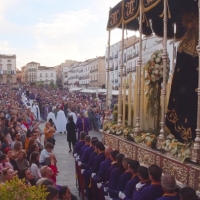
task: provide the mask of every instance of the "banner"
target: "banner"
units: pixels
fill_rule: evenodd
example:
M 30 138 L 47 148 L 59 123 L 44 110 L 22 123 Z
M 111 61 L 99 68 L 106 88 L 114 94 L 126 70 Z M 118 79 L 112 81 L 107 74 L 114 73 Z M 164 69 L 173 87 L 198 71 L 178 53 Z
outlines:
M 114 8 L 110 9 L 109 14 L 109 16 L 107 25 L 107 29 L 108 31 L 118 27 L 121 25 L 122 19 L 122 1 L 118 3 Z

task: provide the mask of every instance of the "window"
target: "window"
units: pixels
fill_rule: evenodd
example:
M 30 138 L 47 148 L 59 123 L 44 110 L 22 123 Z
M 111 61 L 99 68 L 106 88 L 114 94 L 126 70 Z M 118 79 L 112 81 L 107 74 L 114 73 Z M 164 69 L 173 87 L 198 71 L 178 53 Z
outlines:
M 47 72 L 45 76 L 48 77 L 48 76 Z
M 2 59 L 0 59 L 0 62 L 2 62 Z
M 2 64 L 0 64 L 0 71 L 2 71 Z
M 51 73 L 51 77 L 53 77 L 53 73 Z
M 11 62 L 11 60 L 7 60 L 7 62 Z
M 42 73 L 40 73 L 40 77 L 42 77 Z
M 11 66 L 11 64 L 7 64 L 7 70 L 10 71 L 11 71 L 12 64 Z

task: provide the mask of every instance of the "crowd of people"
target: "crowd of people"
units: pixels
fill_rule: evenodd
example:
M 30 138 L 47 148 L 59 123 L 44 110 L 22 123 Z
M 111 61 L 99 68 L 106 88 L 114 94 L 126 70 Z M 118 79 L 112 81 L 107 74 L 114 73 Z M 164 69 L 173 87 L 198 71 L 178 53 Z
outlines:
M 173 176 L 169 174 L 163 174 L 161 168 L 154 164 L 148 167 L 141 166 L 139 162 L 125 156 L 117 150 L 114 150 L 110 147 L 105 147 L 102 142 L 99 142 L 97 138 L 91 138 L 83 132 L 81 132 L 80 141 L 76 143 L 74 150 L 74 154 L 76 165 L 76 170 L 79 186 L 79 190 L 83 191 L 89 200 L 197 200 L 196 191 L 190 187 L 186 187 L 179 189 Z
M 78 199 L 70 192 L 70 188 L 58 184 L 56 178 L 59 172 L 56 156 L 53 152 L 54 146 L 57 145 L 54 137 L 55 133 L 66 133 L 69 146 L 69 153 L 73 152 L 75 160 L 77 182 L 79 191 L 86 196 L 88 200 L 158 200 L 197 200 L 196 192 L 191 188 L 187 187 L 178 190 L 175 178 L 168 174 L 163 174 L 161 168 L 156 165 L 152 165 L 147 168 L 143 166 L 137 161 L 125 156 L 117 150 L 114 150 L 110 147 L 105 147 L 104 144 L 95 137 L 89 137 L 89 130 L 101 130 L 104 117 L 104 110 L 103 99 L 98 99 L 89 95 L 73 94 L 66 90 L 57 90 L 50 88 L 39 88 L 35 86 L 20 86 L 17 90 L 8 85 L 6 86 L 0 86 L 0 170 L 1 184 L 8 182 L 15 177 L 26 180 L 27 187 L 41 185 L 45 186 L 48 193 L 47 200 L 73 200 Z M 45 121 L 45 126 L 44 130 L 40 130 L 40 124 Z M 110 109 L 109 118 L 112 119 L 112 112 Z M 44 140 L 41 138 L 44 134 Z

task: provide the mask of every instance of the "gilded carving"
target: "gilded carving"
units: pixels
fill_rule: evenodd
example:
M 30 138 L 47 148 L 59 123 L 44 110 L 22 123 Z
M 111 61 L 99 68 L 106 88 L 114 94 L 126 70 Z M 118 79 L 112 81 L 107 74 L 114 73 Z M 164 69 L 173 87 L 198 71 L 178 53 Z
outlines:
M 135 9 L 134 6 L 135 0 L 130 0 L 130 1 L 126 3 L 126 9 L 127 7 L 126 14 L 128 17 L 132 15 L 133 14 Z
M 168 110 L 167 113 L 167 118 L 170 122 L 175 123 L 177 122 L 178 118 L 177 114 L 176 114 L 175 110 Z
M 155 156 L 154 154 L 144 150 L 140 148 L 138 148 L 137 155 L 137 159 L 140 163 L 141 164 L 146 165 L 144 166 L 149 166 L 153 164 L 155 164 Z
M 161 167 L 160 160 L 160 156 L 156 156 L 156 165 L 160 167 Z
M 133 150 L 132 157 L 135 161 L 137 158 L 137 154 L 136 156 L 137 152 L 137 147 L 133 146 L 132 148 Z
M 119 141 L 119 152 L 124 154 L 126 156 L 132 158 L 133 153 L 131 152 L 133 152 L 132 149 L 132 145 L 120 140 Z
M 116 25 L 118 21 L 118 16 L 119 10 L 117 10 L 111 14 L 110 17 L 111 18 L 110 23 L 112 26 Z
M 190 168 L 189 172 L 188 181 L 188 186 L 194 188 L 195 188 L 195 170 L 194 170 Z
M 109 146 L 113 148 L 114 149 L 118 149 L 117 142 L 118 141 L 117 138 L 115 138 L 111 136 L 105 134 L 104 140 L 105 146 Z
M 162 168 L 165 174 L 166 173 L 173 175 L 176 179 L 178 181 L 182 183 L 183 184 L 187 184 L 188 170 L 186 166 L 185 168 L 185 166 L 174 162 L 169 160 L 170 159 L 163 159 L 163 166 Z
M 197 187 L 197 191 L 200 191 L 200 171 L 198 174 L 197 184 L 198 182 Z

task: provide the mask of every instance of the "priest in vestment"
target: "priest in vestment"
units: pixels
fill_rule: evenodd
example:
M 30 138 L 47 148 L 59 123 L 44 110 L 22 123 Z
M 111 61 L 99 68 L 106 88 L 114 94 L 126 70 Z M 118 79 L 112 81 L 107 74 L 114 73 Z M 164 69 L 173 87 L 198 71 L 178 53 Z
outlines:
M 88 118 L 84 117 L 84 115 L 85 114 L 81 113 L 79 118 L 77 120 L 76 125 L 78 132 L 78 141 L 80 138 L 80 132 L 83 131 L 87 133 L 88 135 L 89 129 L 89 123 Z
M 50 111 L 47 116 L 47 120 L 49 123 L 49 119 L 53 119 L 51 120 L 55 123 L 53 124 L 56 124 L 56 120 L 55 115 L 52 111 Z
M 194 12 L 184 14 L 182 18 L 182 23 L 187 29 L 187 31 L 183 37 L 180 43 L 178 48 L 176 66 L 175 66 L 168 106 L 168 109 L 166 115 L 166 125 L 169 130 L 175 137 L 177 139 L 182 142 L 188 142 L 194 140 L 196 136 L 196 132 L 195 132 L 197 121 L 197 97 L 198 79 L 199 61 L 198 57 L 198 53 L 196 49 L 198 42 L 198 14 Z
M 66 126 L 67 122 L 64 111 L 63 111 L 60 107 L 59 110 L 57 114 L 56 122 L 56 126 L 57 132 L 62 133 L 66 133 Z

